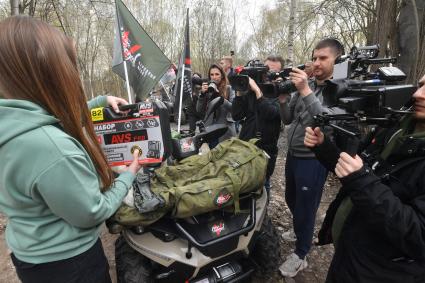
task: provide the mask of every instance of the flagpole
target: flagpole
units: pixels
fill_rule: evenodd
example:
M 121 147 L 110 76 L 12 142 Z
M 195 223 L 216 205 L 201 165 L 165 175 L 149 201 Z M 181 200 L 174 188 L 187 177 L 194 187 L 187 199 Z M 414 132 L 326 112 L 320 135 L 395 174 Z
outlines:
M 126 82 L 126 86 L 128 98 L 129 105 L 133 103 L 131 94 L 128 76 L 127 66 L 124 55 L 124 49 L 122 43 L 121 25 L 120 18 L 118 14 L 118 11 L 116 2 L 115 1 L 116 12 L 118 27 L 118 31 L 120 44 L 121 50 L 121 54 L 124 67 L 124 71 Z
M 176 132 L 180 133 L 181 117 L 182 106 L 183 88 L 184 80 L 185 64 L 184 60 L 181 61 L 183 61 L 181 65 L 182 67 L 181 85 L 180 92 L 179 102 L 178 123 L 178 131 Z
M 166 89 L 166 88 L 162 82 L 161 80 L 160 83 L 165 92 L 167 96 L 168 100 L 171 100 L 168 92 Z
M 126 85 L 128 97 L 128 101 L 130 105 L 131 104 L 133 103 L 131 94 L 130 89 L 129 81 L 128 76 L 127 66 L 126 62 L 123 57 L 124 70 L 126 81 Z

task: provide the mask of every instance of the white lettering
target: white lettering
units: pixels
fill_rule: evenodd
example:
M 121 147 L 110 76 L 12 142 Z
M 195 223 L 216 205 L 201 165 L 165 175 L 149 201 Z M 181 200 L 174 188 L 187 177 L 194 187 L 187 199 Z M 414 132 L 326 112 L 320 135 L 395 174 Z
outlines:
M 95 131 L 105 131 L 109 130 L 108 131 L 116 129 L 115 128 L 115 124 L 103 124 L 101 125 L 94 125 Z

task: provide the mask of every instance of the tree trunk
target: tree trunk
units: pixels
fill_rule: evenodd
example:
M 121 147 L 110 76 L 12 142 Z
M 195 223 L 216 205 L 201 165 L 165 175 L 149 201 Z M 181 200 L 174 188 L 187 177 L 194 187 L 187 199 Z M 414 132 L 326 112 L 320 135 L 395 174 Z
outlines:
M 17 15 L 19 15 L 19 0 L 10 0 L 11 10 L 11 14 L 12 16 Z
M 398 47 L 394 45 L 395 39 L 394 39 L 397 35 L 397 29 L 396 25 L 397 21 L 397 0 L 377 0 L 376 8 L 377 14 L 374 30 L 373 42 L 380 44 L 380 57 L 386 57 L 393 56 L 397 55 Z
M 425 35 L 425 23 L 424 19 L 425 13 L 425 0 L 418 0 L 414 1 L 410 0 L 404 0 L 402 4 L 399 18 L 398 31 L 400 51 L 399 66 L 407 75 L 407 82 L 411 83 L 416 81 L 423 75 L 425 68 L 425 45 L 423 39 Z
M 290 10 L 289 15 L 290 13 L 288 29 L 289 27 L 288 36 L 288 61 L 292 64 L 293 64 L 294 58 L 294 49 L 293 51 L 294 43 L 294 36 L 295 30 L 294 32 L 295 24 L 296 4 L 296 0 L 291 0 Z

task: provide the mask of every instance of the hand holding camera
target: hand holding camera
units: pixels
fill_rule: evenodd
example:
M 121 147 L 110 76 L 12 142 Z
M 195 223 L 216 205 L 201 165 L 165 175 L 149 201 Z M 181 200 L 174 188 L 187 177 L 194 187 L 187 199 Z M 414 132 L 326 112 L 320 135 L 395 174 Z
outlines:
M 251 78 L 249 78 L 249 86 L 251 90 L 255 93 L 257 99 L 260 99 L 263 95 L 261 90 L 254 80 Z
M 307 147 L 313 148 L 314 147 L 320 145 L 324 142 L 324 135 L 319 127 L 315 127 L 314 129 L 311 127 L 306 127 L 304 141 L 304 145 Z
M 201 89 L 201 93 L 202 93 L 204 94 L 208 92 L 208 82 L 202 82 Z
M 268 66 L 266 66 L 257 60 L 250 60 L 246 66 L 236 68 L 236 74 L 229 77 L 230 83 L 233 89 L 240 92 L 237 96 L 243 95 L 243 93 L 250 89 L 250 83 L 248 78 L 253 79 L 265 97 L 272 98 L 276 98 L 281 94 L 289 94 L 298 90 L 290 78 L 290 74 L 296 70 L 300 71 L 304 69 L 306 65 L 298 65 L 297 68 L 288 67 L 279 72 L 270 71 Z M 309 91 L 306 95 L 310 93 Z
M 341 153 L 335 168 L 335 174 L 340 178 L 346 177 L 347 176 L 359 170 L 363 167 L 363 162 L 361 158 L 357 155 L 353 157 L 349 155 L 349 154 L 345 152 L 341 152 Z
M 293 83 L 300 94 L 300 95 L 304 97 L 310 94 L 312 91 L 309 86 L 308 81 L 308 75 L 302 70 L 297 68 L 293 68 L 289 75 L 291 75 L 289 77 L 292 83 Z

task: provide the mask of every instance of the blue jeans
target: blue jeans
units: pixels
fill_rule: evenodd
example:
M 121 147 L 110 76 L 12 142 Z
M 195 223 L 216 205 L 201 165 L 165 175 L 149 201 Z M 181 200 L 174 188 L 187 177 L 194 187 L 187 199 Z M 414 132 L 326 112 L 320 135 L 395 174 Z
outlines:
M 293 227 L 297 238 L 295 252 L 302 260 L 307 255 L 310 250 L 313 236 L 316 213 L 319 206 L 324 186 L 328 172 L 320 163 L 317 159 L 311 159 L 299 158 L 292 156 L 288 153 L 286 161 L 285 173 L 286 179 L 285 200 L 293 216 Z

